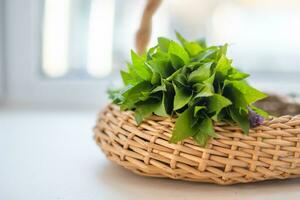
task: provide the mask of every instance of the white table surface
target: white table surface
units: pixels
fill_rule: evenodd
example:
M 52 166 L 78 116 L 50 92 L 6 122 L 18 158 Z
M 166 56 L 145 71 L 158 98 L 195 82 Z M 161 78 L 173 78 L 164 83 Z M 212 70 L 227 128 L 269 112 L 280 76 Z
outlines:
M 1 109 L 0 115 L 0 200 L 88 200 L 111 199 L 141 199 L 145 200 L 150 199 L 181 199 L 228 200 L 245 200 L 249 199 L 260 200 L 281 200 L 285 199 L 292 200 L 300 199 L 300 179 L 281 181 L 271 181 L 253 184 L 228 186 L 218 186 L 210 184 L 204 184 L 153 178 L 140 177 L 106 160 L 92 139 L 92 129 L 95 120 L 96 112 L 86 111 L 52 111 Z

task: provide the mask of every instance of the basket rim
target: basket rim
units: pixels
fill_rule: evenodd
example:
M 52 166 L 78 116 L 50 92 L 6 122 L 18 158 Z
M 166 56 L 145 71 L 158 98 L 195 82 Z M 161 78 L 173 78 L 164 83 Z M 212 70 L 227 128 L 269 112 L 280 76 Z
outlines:
M 272 124 L 280 122 L 285 121 L 288 119 L 293 121 L 294 120 L 298 120 L 298 117 L 300 120 L 300 112 L 299 114 L 293 115 L 291 114 L 287 115 L 275 116 L 269 115 L 269 117 L 265 119 L 264 120 L 263 124 L 257 127 L 253 128 L 250 129 L 256 130 L 258 127 L 263 126 L 267 126 L 270 124 Z M 152 115 L 142 121 L 153 120 L 166 121 L 172 121 L 173 123 L 176 121 L 177 117 L 167 116 L 167 117 L 155 115 L 156 114 L 152 114 Z M 111 102 L 104 107 L 104 109 L 111 108 L 114 110 L 118 110 L 126 115 L 130 115 L 134 114 L 134 111 L 130 110 L 121 110 L 119 105 L 118 105 Z M 229 125 L 235 127 L 239 127 L 233 124 L 230 124 L 226 122 L 213 122 L 215 126 L 222 126 Z M 102 112 L 103 111 L 100 111 L 100 116 Z M 294 103 L 297 104 L 298 106 L 298 103 Z

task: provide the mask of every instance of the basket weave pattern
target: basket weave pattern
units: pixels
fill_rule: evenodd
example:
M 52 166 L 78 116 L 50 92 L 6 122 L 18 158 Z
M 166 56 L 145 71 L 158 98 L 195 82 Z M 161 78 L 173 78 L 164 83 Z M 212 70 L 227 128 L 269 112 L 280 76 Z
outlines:
M 251 130 L 249 135 L 244 135 L 240 128 L 223 123 L 219 123 L 215 124 L 215 128 L 218 138 L 210 140 L 206 148 L 201 148 L 191 139 L 187 139 L 177 144 L 172 144 L 168 142 L 174 125 L 175 119 L 153 116 L 144 121 L 141 125 L 137 126 L 131 111 L 121 112 L 118 106 L 113 105 L 109 105 L 100 115 L 94 130 L 94 136 L 97 143 L 109 159 L 126 168 L 138 174 L 154 177 L 168 177 L 174 179 L 178 179 L 202 182 L 209 182 L 226 185 L 229 184 L 253 182 L 271 179 L 281 179 L 292 178 L 300 176 L 300 115 L 292 116 L 284 116 L 267 120 L 263 125 Z

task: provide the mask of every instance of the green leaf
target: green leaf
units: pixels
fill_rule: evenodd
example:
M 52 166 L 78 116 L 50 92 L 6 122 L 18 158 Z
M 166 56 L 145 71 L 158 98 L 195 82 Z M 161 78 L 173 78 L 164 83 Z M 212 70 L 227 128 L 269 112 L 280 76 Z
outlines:
M 147 101 L 137 106 L 137 107 L 134 114 L 137 124 L 140 124 L 143 120 L 144 119 L 152 115 L 153 112 L 158 108 L 160 104 L 159 102 Z
M 152 74 L 151 80 L 151 84 L 156 85 L 160 83 L 161 77 L 159 73 L 155 72 Z
M 108 89 L 107 92 L 108 94 L 110 99 L 112 99 L 113 103 L 117 104 L 121 104 L 124 100 L 123 96 L 121 95 L 120 90 L 114 89 Z
M 249 78 L 249 74 L 248 74 L 241 72 L 234 68 L 231 68 L 231 74 L 228 75 L 228 79 L 231 80 L 242 80 L 247 78 L 248 76 Z
M 176 80 L 174 79 L 182 72 L 182 68 L 177 70 L 165 80 L 170 81 Z
M 195 106 L 194 111 L 194 116 L 196 117 L 199 113 L 200 111 L 205 110 L 206 110 L 206 106 Z
M 188 81 L 193 82 L 201 82 L 209 78 L 210 76 L 211 70 L 210 68 L 212 64 L 212 62 L 208 62 L 210 63 L 206 63 L 202 65 L 196 70 L 192 72 L 189 76 Z
M 166 86 L 167 85 L 164 84 L 160 85 L 155 88 L 150 92 L 153 93 L 161 91 L 166 91 Z
M 235 89 L 239 91 L 243 94 L 245 99 L 248 104 L 251 104 L 259 100 L 263 99 L 267 97 L 267 95 L 261 92 L 247 84 L 246 82 L 242 81 L 232 81 L 230 82 Z
M 180 71 L 181 72 L 174 75 L 175 76 L 171 75 L 173 76 L 172 81 L 178 83 L 178 85 L 182 86 L 183 87 L 189 87 L 189 86 L 187 78 L 186 73 L 185 74 L 183 69 Z
M 227 56 L 222 55 L 218 62 L 216 67 L 215 70 L 216 68 L 216 73 L 217 79 L 224 80 L 224 78 L 228 75 L 229 71 L 232 67 L 231 66 L 232 61 L 227 58 L 225 57 Z
M 194 137 L 193 135 L 194 140 L 196 141 L 199 146 L 204 147 L 205 147 L 205 144 L 206 146 L 208 139 L 209 141 L 210 136 L 207 134 L 202 132 L 198 132 Z
M 194 119 L 193 114 L 194 109 L 191 107 L 190 107 L 181 114 L 176 120 L 174 129 L 172 133 L 172 136 L 169 142 L 176 143 L 183 140 L 187 138 L 195 135 L 198 131 L 198 127 L 193 127 L 192 128 L 191 123 L 193 120 Z
M 184 44 L 185 48 L 191 57 L 195 57 L 196 56 L 201 52 L 203 51 L 203 49 L 198 43 L 194 42 L 188 42 L 190 43 L 186 43 L 185 46 Z
M 195 42 L 191 42 L 187 41 L 184 37 L 177 32 L 176 31 L 176 36 L 177 38 L 184 47 L 191 57 L 193 57 L 199 54 L 203 49 L 199 43 Z
M 159 106 L 155 108 L 154 113 L 159 116 L 164 116 L 164 117 L 168 116 L 167 109 L 168 104 L 166 96 L 168 94 L 164 92 L 163 95 L 162 100 L 159 105 Z
M 131 74 L 121 70 L 121 73 L 120 71 L 122 79 L 124 84 L 126 85 L 130 84 L 134 84 L 132 85 L 136 84 L 137 81 L 133 79 L 131 75 L 129 75 Z
M 163 52 L 168 52 L 169 47 L 170 43 L 170 40 L 166 38 L 162 37 L 159 37 L 158 40 L 158 44 L 160 48 Z
M 198 97 L 209 97 L 214 95 L 213 87 L 209 87 L 211 86 L 209 85 L 204 84 L 204 86 L 202 90 L 195 96 Z
M 138 83 L 143 81 L 143 79 L 135 72 L 134 67 L 132 64 L 128 63 L 127 64 L 128 72 L 124 72 L 123 70 L 123 74 L 121 70 L 121 76 L 125 85 L 132 84 L 130 85 L 134 85 Z
M 250 127 L 250 123 L 248 118 L 248 114 L 242 109 L 237 108 L 233 107 L 230 107 L 229 110 L 230 110 L 230 114 L 232 118 L 242 129 L 245 134 L 248 134 L 249 132 Z
M 163 83 L 165 84 L 167 91 L 166 91 L 164 96 L 162 96 L 166 99 L 164 99 L 165 103 L 165 109 L 168 114 L 170 114 L 174 113 L 173 105 L 175 93 L 173 86 L 173 84 L 169 82 L 164 80 Z
M 203 81 L 203 83 L 209 86 L 209 85 L 213 87 L 214 82 L 215 78 L 215 74 L 212 75 L 207 79 Z
M 211 96 L 215 93 L 213 84 L 214 82 L 214 74 L 207 79 L 202 82 L 204 83 L 197 83 L 193 85 L 193 87 L 196 91 L 197 93 L 194 98 L 203 97 L 207 97 Z
M 232 104 L 232 102 L 228 99 L 218 94 L 214 94 L 213 96 L 208 97 L 207 107 L 208 113 L 215 113 L 212 117 L 212 119 L 217 120 L 217 117 L 219 113 L 224 108 Z
M 175 33 L 177 38 L 182 45 L 184 46 L 185 43 L 188 43 L 188 39 L 187 41 L 180 33 L 176 31 Z
M 162 78 L 166 78 L 170 76 L 174 71 L 172 65 L 168 59 L 152 59 L 154 60 L 147 61 L 145 64 L 155 72 L 159 73 L 162 77 Z
M 261 117 L 268 118 L 269 116 L 269 114 L 265 111 L 253 105 L 250 105 L 250 108 L 259 115 L 263 116 Z
M 184 61 L 178 56 L 174 54 L 170 54 L 170 58 L 172 65 L 173 66 L 175 70 L 179 69 L 184 66 Z
M 207 59 L 214 59 L 214 58 L 216 55 L 219 49 L 216 47 L 210 47 L 200 52 L 199 55 L 196 56 L 196 57 L 191 60 L 198 62 L 199 62 L 203 61 Z
M 206 39 L 205 38 L 201 38 L 195 41 L 195 42 L 200 45 L 203 49 L 207 48 Z
M 151 60 L 156 53 L 157 52 L 157 48 L 158 46 L 157 45 L 153 47 L 148 50 L 147 55 L 147 60 Z
M 175 85 L 177 84 L 173 84 L 174 86 L 175 91 L 174 104 L 174 110 L 177 110 L 183 107 L 187 104 L 188 104 L 192 97 L 192 91 L 189 90 L 184 88 L 185 87 L 179 87 Z
M 200 83 L 193 85 L 196 86 L 196 89 L 198 93 L 194 96 L 194 100 L 196 98 L 204 97 L 208 97 L 214 95 L 214 93 L 212 85 L 207 84 L 203 83 Z
M 229 99 L 231 100 L 233 106 L 237 108 L 242 107 L 246 108 L 248 105 L 248 104 L 245 98 L 244 94 L 237 89 L 233 87 L 231 87 L 233 86 L 227 83 L 231 81 L 227 81 L 227 79 L 224 84 L 223 95 L 224 96 Z
M 124 97 L 124 101 L 122 107 L 125 109 L 134 107 L 134 104 L 140 100 L 141 96 L 141 91 L 148 92 L 150 92 L 152 89 L 152 85 L 148 82 L 144 81 L 132 87 L 125 91 L 124 92 L 122 95 Z
M 143 57 L 138 56 L 134 51 L 131 51 L 131 57 L 133 66 L 133 70 L 144 80 L 146 80 L 150 81 L 151 79 L 152 74 L 151 71 L 145 64 L 146 59 Z
M 215 137 L 217 136 L 214 130 L 213 124 L 211 119 L 209 118 L 205 118 L 200 124 L 198 133 L 194 135 L 194 138 L 199 145 L 202 146 L 202 147 L 206 145 L 207 141 L 210 137 Z
M 225 45 L 219 46 L 220 50 L 219 53 L 221 54 L 218 56 L 222 57 L 220 56 L 226 56 L 228 47 L 228 44 L 223 44 Z
M 205 87 L 204 83 L 195 83 L 194 85 L 193 83 L 193 87 L 192 85 L 194 92 L 195 90 L 196 95 L 197 94 Z
M 188 54 L 183 47 L 182 47 L 177 43 L 173 41 L 170 41 L 168 52 L 168 53 L 171 57 L 171 62 L 176 56 L 176 60 L 178 58 L 177 57 L 181 59 L 182 60 L 184 65 L 189 63 L 190 61 L 189 55 Z M 175 61 L 177 62 L 179 61 Z

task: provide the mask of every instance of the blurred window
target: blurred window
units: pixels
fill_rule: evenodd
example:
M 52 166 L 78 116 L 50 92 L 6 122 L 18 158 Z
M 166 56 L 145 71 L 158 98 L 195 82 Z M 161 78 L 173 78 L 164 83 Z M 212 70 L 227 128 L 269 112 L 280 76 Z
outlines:
M 111 73 L 113 69 L 120 68 L 124 65 L 126 59 L 128 59 L 129 50 L 133 48 L 135 31 L 136 31 L 140 22 L 142 11 L 144 7 L 145 1 L 128 0 L 124 1 L 104 0 L 45 0 L 43 8 L 42 33 L 42 72 L 46 77 L 55 78 L 63 77 L 80 78 L 101 78 L 105 77 Z M 159 12 L 155 18 L 153 33 L 151 44 L 154 43 L 159 34 L 167 35 L 169 30 L 169 20 L 167 16 L 167 12 Z M 166 6 L 162 6 L 163 11 Z M 113 54 L 114 58 L 115 62 L 113 62 Z
M 44 74 L 48 77 L 53 77 L 72 76 L 76 75 L 82 77 L 105 77 L 112 71 L 112 66 L 113 25 L 114 21 L 115 0 L 45 0 L 44 4 L 42 40 L 42 66 Z
M 146 0 L 5 0 L 5 11 L 0 14 L 5 15 L 5 60 L 7 76 L 7 90 L 12 99 L 18 102 L 36 102 L 54 104 L 65 104 L 71 102 L 75 105 L 80 104 L 85 105 L 99 102 L 104 99 L 106 88 L 120 83 L 119 69 L 126 67 L 126 62 L 130 60 L 130 49 L 134 49 L 134 39 L 136 31 L 139 25 Z M 300 1 L 296 0 L 202 0 L 164 0 L 153 20 L 152 35 L 150 46 L 154 45 L 158 36 L 170 37 L 175 39 L 175 31 L 179 31 L 184 36 L 189 39 L 206 38 L 209 44 L 218 44 L 229 43 L 230 47 L 228 53 L 236 67 L 251 73 L 250 81 L 257 87 L 263 90 L 280 92 L 284 93 L 295 92 L 299 93 L 300 59 Z
M 211 0 L 189 0 L 185 1 L 171 0 L 163 2 L 162 6 L 153 21 L 154 25 L 151 44 L 154 44 L 156 37 L 160 35 L 172 37 L 175 30 L 182 32 L 189 38 L 206 37 L 210 42 L 215 44 L 228 42 L 231 46 L 230 53 L 241 68 L 253 71 L 300 71 L 298 55 L 300 48 L 300 13 L 300 3 L 292 0 L 271 2 L 267 0 L 255 1 L 241 0 L 229 1 Z M 105 77 L 111 72 L 114 64 L 121 65 L 128 56 L 129 49 L 133 48 L 133 37 L 140 21 L 140 17 L 145 1 L 127 0 L 123 1 L 107 0 L 44 0 L 42 43 L 42 66 L 44 74 L 49 77 L 55 77 L 68 76 L 76 74 L 82 77 Z
M 4 89 L 5 85 L 4 80 L 5 76 L 4 75 L 4 41 L 4 14 L 3 1 L 0 1 L 0 100 L 2 100 L 4 96 Z

